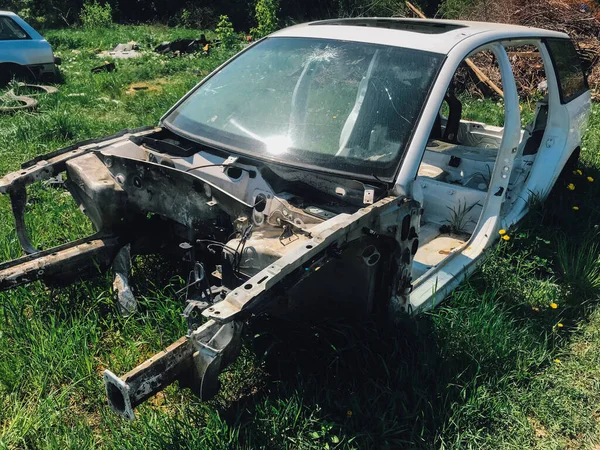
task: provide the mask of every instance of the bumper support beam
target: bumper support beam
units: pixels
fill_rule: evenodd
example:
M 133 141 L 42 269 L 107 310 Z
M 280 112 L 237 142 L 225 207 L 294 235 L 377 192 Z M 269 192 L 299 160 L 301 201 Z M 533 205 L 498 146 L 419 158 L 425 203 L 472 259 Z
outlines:
M 134 408 L 172 383 L 179 380 L 182 385 L 189 387 L 202 400 L 208 400 L 218 392 L 220 385 L 218 377 L 222 370 L 236 358 L 240 350 L 242 325 L 239 321 L 222 324 L 210 320 L 187 336 L 183 337 L 121 377 L 117 376 L 109 370 L 104 370 L 104 382 L 110 408 L 121 416 L 131 420 L 135 419 Z

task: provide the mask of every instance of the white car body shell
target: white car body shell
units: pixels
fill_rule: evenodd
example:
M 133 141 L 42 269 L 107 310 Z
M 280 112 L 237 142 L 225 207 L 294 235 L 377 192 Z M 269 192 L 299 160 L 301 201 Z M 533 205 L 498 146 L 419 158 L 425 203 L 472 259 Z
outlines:
M 415 128 L 395 181 L 395 194 L 408 196 L 423 203 L 423 192 L 419 182 L 418 171 L 424 156 L 429 137 L 449 85 L 460 63 L 472 53 L 485 49 L 493 52 L 500 68 L 504 93 L 505 127 L 494 127 L 477 124 L 498 132 L 502 138 L 480 216 L 468 240 L 439 263 L 431 267 L 415 279 L 412 292 L 407 294 L 405 310 L 416 313 L 432 308 L 445 298 L 481 262 L 484 251 L 499 239 L 499 230 L 516 224 L 526 214 L 532 197 L 546 198 L 573 151 L 579 148 L 589 117 L 591 105 L 591 94 L 589 90 L 566 103 L 562 103 L 559 92 L 559 83 L 549 51 L 543 41 L 547 38 L 570 39 L 566 33 L 513 25 L 480 22 L 410 19 L 399 19 L 405 24 L 413 23 L 417 27 L 424 24 L 456 25 L 456 29 L 432 34 L 376 25 L 376 21 L 394 21 L 388 18 L 362 18 L 314 22 L 293 26 L 274 33 L 266 38 L 289 37 L 316 38 L 360 42 L 416 49 L 445 55 L 445 59 Z M 548 119 L 541 145 L 526 181 L 519 191 L 512 193 L 513 202 L 510 208 L 504 207 L 514 162 L 523 137 L 521 126 L 519 101 L 510 61 L 503 44 L 512 46 L 533 44 L 537 46 L 545 66 L 548 86 Z M 445 195 L 448 187 L 434 187 L 428 195 Z M 163 118 L 187 98 L 188 94 L 172 107 Z M 190 93 L 208 79 L 210 75 L 193 89 Z

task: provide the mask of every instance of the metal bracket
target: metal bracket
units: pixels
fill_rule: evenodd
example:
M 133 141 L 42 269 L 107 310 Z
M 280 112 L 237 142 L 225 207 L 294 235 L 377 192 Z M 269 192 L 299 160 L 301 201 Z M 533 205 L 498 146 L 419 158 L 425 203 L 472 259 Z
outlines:
M 25 223 L 25 209 L 27 198 L 27 194 L 25 185 L 19 184 L 13 186 L 9 193 L 11 202 L 12 209 L 15 221 L 15 225 L 18 239 L 25 253 L 30 254 L 38 252 L 39 250 L 33 246 L 27 234 Z
M 186 318 L 189 333 L 193 332 L 201 322 L 202 319 L 201 312 L 205 309 L 211 305 L 207 301 L 191 300 L 187 300 L 187 304 L 182 314 L 183 317 Z
M 191 387 L 195 394 L 202 400 L 207 400 L 213 397 L 218 391 L 220 387 L 218 376 L 224 368 L 236 358 L 240 351 L 242 326 L 240 322 L 234 321 L 223 324 L 210 320 L 202 327 L 191 334 L 189 338 L 194 349 L 193 360 L 193 366 L 194 374 Z
M 119 311 L 123 317 L 127 317 L 137 311 L 137 302 L 129 283 L 129 275 L 131 271 L 131 245 L 128 244 L 119 250 L 112 264 L 115 277 L 113 283 L 113 288 L 118 304 Z

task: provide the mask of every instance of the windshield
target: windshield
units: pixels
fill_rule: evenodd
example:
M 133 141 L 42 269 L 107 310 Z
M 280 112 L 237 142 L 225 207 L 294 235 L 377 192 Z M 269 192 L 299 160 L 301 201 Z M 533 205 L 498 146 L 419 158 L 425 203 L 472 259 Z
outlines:
M 392 177 L 409 140 L 443 56 L 422 51 L 380 45 L 324 39 L 275 37 L 266 39 L 240 55 L 202 84 L 163 121 L 168 127 L 191 137 L 289 164 L 314 166 L 322 170 L 332 170 L 388 178 Z

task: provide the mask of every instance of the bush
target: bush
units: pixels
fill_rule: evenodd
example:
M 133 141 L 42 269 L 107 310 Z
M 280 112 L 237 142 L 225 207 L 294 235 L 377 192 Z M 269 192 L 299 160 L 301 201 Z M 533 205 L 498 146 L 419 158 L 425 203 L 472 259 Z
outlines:
M 181 12 L 180 17 L 180 23 L 185 27 L 191 28 L 191 22 L 192 24 L 191 12 L 188 10 L 184 8 Z
M 479 1 L 469 0 L 443 0 L 440 5 L 440 9 L 439 11 L 442 17 L 450 19 L 454 19 L 463 18 L 469 17 L 473 11 L 478 7 Z
M 368 16 L 369 17 L 394 17 L 412 15 L 408 10 L 403 0 L 379 0 L 375 2 L 363 0 L 338 0 L 337 7 L 337 16 L 342 18 Z M 414 0 L 412 2 L 419 5 L 424 2 L 418 2 Z
M 219 22 L 215 31 L 217 35 L 221 42 L 221 46 L 226 49 L 230 49 L 234 48 L 237 42 L 237 35 L 236 35 L 232 24 L 227 15 L 220 15 Z
M 214 11 L 211 7 L 197 6 L 188 2 L 185 8 L 180 11 L 178 19 L 177 17 L 170 21 L 173 25 L 180 26 L 187 28 L 206 29 L 215 27 L 217 23 L 216 16 Z
M 279 0 L 258 0 L 255 7 L 255 18 L 257 23 L 257 27 L 251 29 L 250 33 L 255 38 L 261 38 L 272 33 L 278 29 L 278 23 L 277 14 L 279 7 Z
M 112 26 L 112 9 L 109 3 L 102 5 L 95 0 L 92 2 L 86 2 L 83 6 L 79 16 L 83 27 L 88 28 L 104 28 Z

